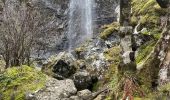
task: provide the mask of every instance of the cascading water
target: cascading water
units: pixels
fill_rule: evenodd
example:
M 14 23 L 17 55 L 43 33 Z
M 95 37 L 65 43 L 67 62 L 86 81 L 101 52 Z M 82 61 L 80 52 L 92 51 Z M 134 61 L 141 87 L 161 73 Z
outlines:
M 70 9 L 69 15 L 69 19 L 68 32 L 67 36 L 69 44 L 69 51 L 70 51 L 75 47 L 81 43 L 91 38 L 92 38 L 93 34 L 93 27 L 92 29 L 93 24 L 92 19 L 93 15 L 92 11 L 92 7 L 94 3 L 94 1 L 92 0 L 71 0 L 70 2 L 69 11 Z

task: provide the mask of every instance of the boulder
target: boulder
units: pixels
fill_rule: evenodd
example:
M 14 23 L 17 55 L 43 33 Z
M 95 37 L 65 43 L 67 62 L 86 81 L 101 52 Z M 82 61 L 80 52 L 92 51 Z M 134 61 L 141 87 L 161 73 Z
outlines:
M 57 74 L 65 78 L 68 78 L 75 73 L 76 69 L 74 65 L 69 65 L 69 63 L 65 62 L 65 61 L 60 59 L 53 67 L 52 71 L 56 74 Z
M 49 75 L 50 75 L 57 79 L 63 79 L 71 77 L 76 71 L 76 68 L 77 70 L 75 63 L 74 65 L 75 59 L 73 55 L 69 53 L 62 52 L 58 54 L 58 55 L 50 57 L 44 64 L 42 68 L 42 71 Z
M 88 99 L 92 98 L 92 92 L 87 89 L 81 91 L 78 91 L 77 95 L 82 99 L 85 100 L 90 100 Z
M 98 78 L 97 80 L 97 77 L 90 75 L 90 73 L 85 70 L 81 70 L 83 71 L 80 71 L 74 74 L 73 77 L 74 82 L 76 87 L 78 90 L 89 89 L 91 90 L 93 86 L 93 84 L 97 82 Z
M 37 100 L 63 100 L 65 98 L 69 98 L 71 96 L 76 94 L 77 90 L 75 86 L 73 81 L 69 79 L 63 80 L 57 80 L 53 78 L 50 78 L 47 82 L 46 87 L 43 89 L 34 94 L 34 96 L 36 99 Z

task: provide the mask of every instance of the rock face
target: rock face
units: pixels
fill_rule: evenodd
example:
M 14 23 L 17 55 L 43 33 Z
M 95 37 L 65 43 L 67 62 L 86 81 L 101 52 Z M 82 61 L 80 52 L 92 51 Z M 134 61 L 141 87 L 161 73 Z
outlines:
M 31 0 L 32 3 L 38 8 L 42 15 L 45 21 L 49 22 L 46 25 L 51 28 L 52 26 L 52 29 L 45 31 L 41 30 L 46 34 L 45 38 L 41 39 L 40 38 L 40 43 L 42 43 L 46 46 L 48 46 L 45 49 L 41 48 L 39 52 L 40 52 L 40 56 L 48 56 L 48 53 L 55 52 L 59 52 L 67 49 L 68 47 L 68 40 L 66 34 L 67 36 L 68 27 L 69 9 L 69 0 Z M 95 4 L 93 6 L 93 15 L 94 31 L 94 36 L 100 31 L 96 30 L 94 29 L 98 29 L 101 25 L 108 24 L 116 20 L 117 19 L 116 16 L 117 16 L 115 10 L 119 3 L 119 0 L 94 0 L 95 2 Z M 45 54 L 45 55 L 43 54 L 44 52 Z

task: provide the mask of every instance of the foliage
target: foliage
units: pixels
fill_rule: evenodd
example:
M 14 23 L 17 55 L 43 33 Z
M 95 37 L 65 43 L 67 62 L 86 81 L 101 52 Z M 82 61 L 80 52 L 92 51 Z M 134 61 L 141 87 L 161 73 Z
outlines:
M 39 89 L 40 89 L 45 86 L 46 77 L 42 72 L 38 71 L 35 69 L 31 67 L 23 65 L 23 66 L 18 67 L 8 68 L 4 73 L 0 75 L 0 94 L 2 95 L 2 99 L 5 100 L 11 100 L 13 98 L 15 100 L 23 100 L 26 93 L 33 92 L 34 92 Z

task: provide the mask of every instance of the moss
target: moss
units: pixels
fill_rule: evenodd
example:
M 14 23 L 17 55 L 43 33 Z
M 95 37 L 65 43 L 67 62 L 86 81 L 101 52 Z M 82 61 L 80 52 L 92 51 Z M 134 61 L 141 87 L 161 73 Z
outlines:
M 141 24 L 146 26 L 150 28 L 152 28 L 156 26 L 159 26 L 160 22 L 160 16 L 164 15 L 168 12 L 167 10 L 160 7 L 156 1 L 157 0 L 140 0 L 142 1 L 136 0 L 132 0 L 132 8 L 133 14 L 131 15 L 138 17 L 140 17 L 140 20 L 139 20 Z
M 161 9 L 161 6 L 160 8 L 155 0 L 141 0 L 143 1 L 136 0 L 132 0 L 132 6 L 133 12 L 136 16 L 137 15 L 141 14 L 140 15 L 142 14 L 151 13 L 155 11 L 155 9 Z
M 51 55 L 53 56 L 49 57 L 49 60 L 47 64 L 43 65 L 42 69 L 41 67 L 42 72 L 50 76 L 53 76 L 54 74 L 52 70 L 53 64 L 54 66 L 57 60 L 58 60 L 57 55 Z
M 136 63 L 138 64 L 144 60 L 145 60 L 148 55 L 150 54 L 153 49 L 154 45 L 155 47 L 156 42 L 153 40 L 152 40 L 148 42 L 143 45 L 139 48 L 138 54 L 136 58 Z
M 133 26 L 135 26 L 138 22 L 138 18 L 136 16 L 132 16 L 130 20 L 130 24 Z
M 107 100 L 113 100 L 114 97 L 116 92 L 120 90 L 117 88 L 119 88 L 118 84 L 119 80 L 118 82 L 119 78 L 118 73 L 118 67 L 121 60 L 120 54 L 121 50 L 122 49 L 118 46 L 114 47 L 113 47 L 109 49 L 106 51 L 105 50 L 105 55 L 106 59 L 107 59 L 113 63 L 109 66 L 109 69 L 106 75 L 105 76 L 105 82 L 106 80 L 108 84 L 109 81 L 109 85 L 111 89 L 111 90 L 107 98 Z
M 25 94 L 31 92 L 35 92 L 35 91 L 44 87 L 46 80 L 46 76 L 40 72 L 31 67 L 23 65 L 24 66 L 19 67 L 15 67 L 7 69 L 0 77 L 0 94 L 2 95 L 2 99 L 5 100 L 12 100 L 10 99 L 15 98 L 14 100 L 24 100 L 24 98 Z
M 165 85 L 164 85 L 158 88 L 159 91 L 162 92 L 169 92 L 170 90 L 170 83 Z
M 113 61 L 116 65 L 117 64 L 120 62 L 120 52 L 121 50 L 119 46 L 115 47 L 113 47 L 105 51 L 104 54 L 105 58 L 109 61 Z
M 102 28 L 103 30 L 100 34 L 100 38 L 103 39 L 107 39 L 107 37 L 111 35 L 113 32 L 118 31 L 120 26 L 119 23 L 115 22 L 111 23 L 113 24 L 108 25 L 104 25 Z
M 140 69 L 140 70 L 137 74 L 138 78 L 140 82 L 140 84 L 142 88 L 145 93 L 150 93 L 154 87 L 155 82 L 157 82 L 157 79 L 159 70 L 159 66 L 160 62 L 159 59 L 158 59 L 156 54 L 152 53 L 151 53 L 144 63 L 142 65 L 142 69 Z
M 79 53 L 85 51 L 86 49 L 86 48 L 82 46 L 80 47 L 75 49 L 75 52 Z

